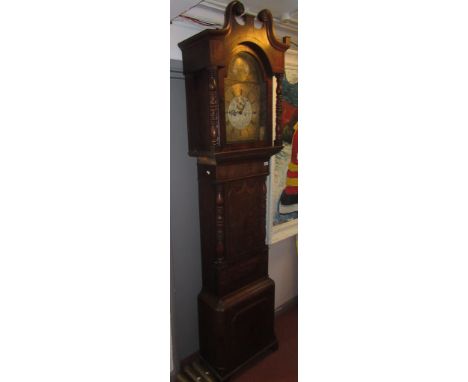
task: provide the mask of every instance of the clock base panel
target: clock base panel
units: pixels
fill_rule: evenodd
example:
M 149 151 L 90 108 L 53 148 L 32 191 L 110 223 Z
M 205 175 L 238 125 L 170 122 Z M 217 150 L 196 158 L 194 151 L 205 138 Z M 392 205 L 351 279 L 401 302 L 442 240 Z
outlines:
M 274 294 L 275 286 L 273 281 L 269 278 L 264 278 L 221 298 L 217 297 L 208 291 L 202 290 L 198 298 L 200 355 L 203 360 L 220 381 L 224 381 L 252 361 L 266 354 L 270 350 L 276 350 L 278 345 L 274 330 Z

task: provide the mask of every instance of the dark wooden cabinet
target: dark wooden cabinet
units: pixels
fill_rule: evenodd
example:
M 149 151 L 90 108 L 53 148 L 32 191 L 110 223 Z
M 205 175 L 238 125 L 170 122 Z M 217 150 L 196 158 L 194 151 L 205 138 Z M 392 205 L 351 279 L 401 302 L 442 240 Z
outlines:
M 206 30 L 178 44 L 182 51 L 186 87 L 189 154 L 198 158 L 200 228 L 202 251 L 202 277 L 203 287 L 198 299 L 200 355 L 219 380 L 226 380 L 243 365 L 277 346 L 274 330 L 274 283 L 268 276 L 268 247 L 265 242 L 266 230 L 266 179 L 269 173 L 269 158 L 282 149 L 281 102 L 281 85 L 284 72 L 284 54 L 290 45 L 288 37 L 279 42 L 274 35 L 272 16 L 267 9 L 255 16 L 244 14 L 244 7 L 239 1 L 233 1 L 226 7 L 224 28 Z M 273 77 L 276 77 L 276 104 L 273 106 Z M 276 123 L 273 129 L 273 113 L 276 113 Z

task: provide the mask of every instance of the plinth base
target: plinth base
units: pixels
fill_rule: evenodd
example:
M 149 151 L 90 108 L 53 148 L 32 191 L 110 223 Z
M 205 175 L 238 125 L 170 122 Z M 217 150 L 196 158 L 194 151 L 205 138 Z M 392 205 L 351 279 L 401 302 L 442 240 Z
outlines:
M 271 350 L 276 350 L 278 345 L 274 332 L 274 282 L 269 278 L 265 278 L 248 285 L 224 297 L 219 298 L 205 291 L 201 292 L 198 299 L 199 317 L 200 357 L 216 378 L 221 381 L 225 381 L 246 365 L 264 355 Z

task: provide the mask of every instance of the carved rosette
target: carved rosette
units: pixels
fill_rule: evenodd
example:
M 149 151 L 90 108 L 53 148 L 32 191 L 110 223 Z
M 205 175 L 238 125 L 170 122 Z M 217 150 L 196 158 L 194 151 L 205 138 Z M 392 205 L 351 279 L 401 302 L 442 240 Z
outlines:
M 209 98 L 209 124 L 211 143 L 212 147 L 216 146 L 218 142 L 219 119 L 218 112 L 217 82 L 217 68 L 214 66 L 210 66 L 208 69 L 208 76 Z
M 224 191 L 222 183 L 216 186 L 216 263 L 221 264 L 224 259 L 224 194 L 223 196 Z
M 284 73 L 275 73 L 276 81 L 276 122 L 275 131 L 276 135 L 275 142 L 275 146 L 282 146 L 282 131 L 283 133 L 282 124 L 282 89 Z

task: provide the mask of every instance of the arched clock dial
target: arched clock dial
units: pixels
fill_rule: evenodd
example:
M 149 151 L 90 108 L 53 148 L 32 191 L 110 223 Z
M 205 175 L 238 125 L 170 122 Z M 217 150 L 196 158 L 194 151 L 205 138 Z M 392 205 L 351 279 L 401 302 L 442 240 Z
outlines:
M 228 75 L 225 80 L 225 107 L 226 139 L 227 143 L 261 140 L 264 136 L 265 126 L 265 99 L 263 82 L 260 76 L 258 65 L 253 57 L 249 53 L 241 52 L 233 58 L 229 66 Z

